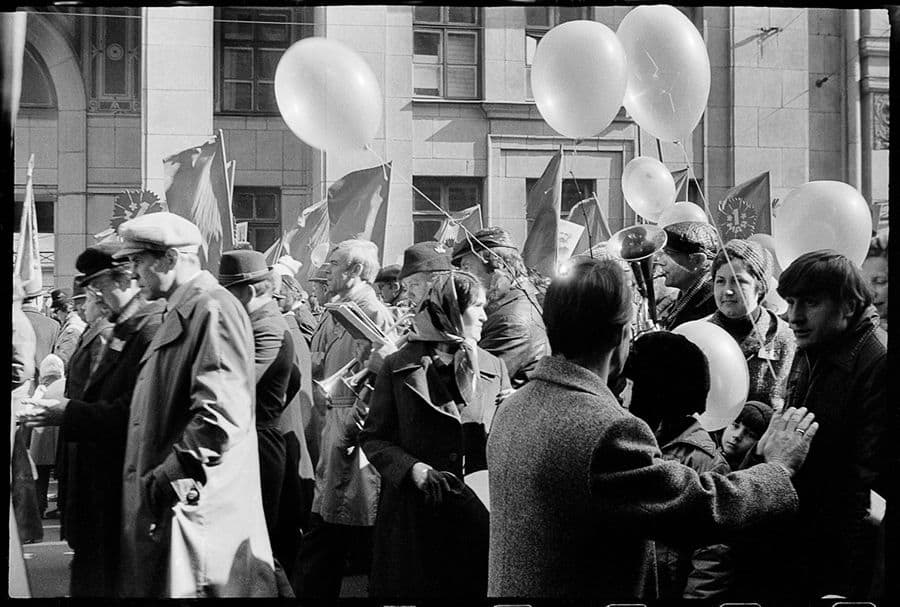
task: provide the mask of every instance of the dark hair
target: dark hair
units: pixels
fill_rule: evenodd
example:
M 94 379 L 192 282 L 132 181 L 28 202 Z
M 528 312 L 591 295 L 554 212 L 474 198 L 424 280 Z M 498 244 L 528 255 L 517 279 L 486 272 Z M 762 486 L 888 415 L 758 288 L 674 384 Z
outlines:
M 484 290 L 479 279 L 469 272 L 454 270 L 452 273 L 457 298 L 459 305 L 460 312 L 464 312 L 468 308 L 477 301 L 478 294 Z
M 622 329 L 632 320 L 633 312 L 632 293 L 621 266 L 614 260 L 584 259 L 570 266 L 566 273 L 555 278 L 551 282 L 544 299 L 543 317 L 552 351 L 573 359 L 591 359 L 617 346 Z
M 710 385 L 710 377 L 708 361 L 702 350 L 684 336 L 666 331 L 654 331 L 642 335 L 635 340 L 622 375 L 634 381 L 630 410 L 653 425 L 663 418 L 676 418 L 702 412 L 705 408 Z
M 782 273 L 779 279 L 778 292 L 782 298 L 816 295 L 823 296 L 841 303 L 851 303 L 856 306 L 854 320 L 872 303 L 873 296 L 871 290 L 860 269 L 845 256 L 833 250 L 821 250 L 804 254 L 792 262 Z

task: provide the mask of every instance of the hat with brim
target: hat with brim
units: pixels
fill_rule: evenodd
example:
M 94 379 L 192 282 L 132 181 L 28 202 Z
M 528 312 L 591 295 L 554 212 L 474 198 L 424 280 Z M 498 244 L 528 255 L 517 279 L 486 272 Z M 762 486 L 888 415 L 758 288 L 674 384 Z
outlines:
M 116 253 L 121 250 L 121 244 L 117 242 L 104 242 L 89 247 L 79 255 L 76 261 L 76 268 L 81 274 L 75 278 L 75 286 L 82 287 L 87 285 L 94 279 L 105 274 L 114 269 L 122 267 L 127 263 L 115 258 Z
M 218 279 L 220 284 L 225 287 L 258 282 L 266 278 L 270 273 L 272 268 L 266 264 L 265 256 L 260 252 L 253 250 L 232 250 L 222 254 L 220 262 Z
M 505 249 L 518 250 L 509 235 L 507 231 L 499 227 L 490 227 L 477 231 L 472 238 L 465 238 L 456 244 L 452 253 L 452 262 L 457 265 L 464 256 L 470 253 L 479 254 L 488 250 L 501 249 Z
M 403 265 L 398 274 L 398 280 L 420 272 L 448 271 L 452 269 L 451 259 L 448 251 L 444 245 L 435 241 L 427 241 L 414 244 L 404 251 Z
M 197 253 L 202 241 L 202 237 L 198 227 L 187 219 L 170 212 L 158 212 L 143 215 L 122 223 L 117 230 L 123 241 L 120 249 L 112 256 L 116 259 L 122 259 L 134 254 L 144 251 L 156 251 L 163 252 L 169 249 L 174 249 L 188 253 Z

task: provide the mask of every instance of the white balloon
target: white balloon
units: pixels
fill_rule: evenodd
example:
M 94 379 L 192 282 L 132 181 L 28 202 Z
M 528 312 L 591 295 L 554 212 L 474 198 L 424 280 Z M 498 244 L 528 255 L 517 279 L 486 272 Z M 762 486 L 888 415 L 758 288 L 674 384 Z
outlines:
M 671 173 L 663 163 L 651 157 L 640 156 L 634 158 L 625 166 L 622 177 L 622 190 L 627 203 L 639 215 L 651 221 L 657 221 L 662 213 L 674 204 L 677 193 L 674 180 Z
M 683 335 L 703 351 L 709 363 L 710 388 L 704 413 L 698 418 L 701 424 L 708 432 L 724 428 L 738 416 L 746 402 L 749 391 L 749 373 L 746 360 L 737 342 L 724 329 L 705 320 L 684 322 L 671 332 Z
M 811 181 L 792 190 L 779 205 L 773 221 L 773 233 L 777 258 L 781 267 L 786 269 L 793 261 L 805 253 L 825 249 L 832 249 L 844 255 L 860 267 L 867 254 L 872 231 L 871 211 L 867 202 L 855 188 L 846 183 L 835 181 Z
M 685 201 L 681 201 L 674 204 L 663 211 L 659 217 L 657 224 L 660 228 L 676 223 L 688 221 L 703 222 L 708 222 L 708 218 L 703 208 L 693 202 Z
M 383 113 L 383 97 L 376 76 L 367 62 L 349 47 L 337 41 L 319 37 L 309 37 L 296 42 L 282 55 L 275 72 L 274 86 L 277 105 L 286 123 L 297 136 L 312 147 L 332 151 L 343 151 L 361 149 L 373 139 L 381 124 Z

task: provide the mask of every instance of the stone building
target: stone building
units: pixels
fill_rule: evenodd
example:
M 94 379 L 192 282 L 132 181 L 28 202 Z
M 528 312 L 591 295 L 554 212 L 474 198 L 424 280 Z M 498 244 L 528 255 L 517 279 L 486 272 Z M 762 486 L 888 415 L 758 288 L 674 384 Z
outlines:
M 364 6 L 290 7 L 164 7 L 142 8 L 47 7 L 29 11 L 22 102 L 15 130 L 15 191 L 20 213 L 28 155 L 35 154 L 34 183 L 48 285 L 71 286 L 76 255 L 108 224 L 115 196 L 126 188 L 146 187 L 163 196 L 163 157 L 208 140 L 217 129 L 224 129 L 228 156 L 236 160 L 234 204 L 236 219 L 250 223 L 250 238 L 261 251 L 333 182 L 349 171 L 379 164 L 370 152 L 330 157 L 305 145 L 289 131 L 277 111 L 273 91 L 274 69 L 283 50 L 302 36 L 325 36 L 346 42 L 370 62 L 385 96 L 384 119 L 372 149 L 393 164 L 385 261 L 394 261 L 411 242 L 432 237 L 438 217 L 412 190 L 412 183 L 447 210 L 481 204 L 484 223 L 504 225 L 521 244 L 526 236 L 525 195 L 561 143 L 566 148 L 564 209 L 593 191 L 615 230 L 635 220 L 623 199 L 620 184 L 623 167 L 634 155 L 659 155 L 673 171 L 687 166 L 680 149 L 647 136 L 623 111 L 600 136 L 575 143 L 556 134 L 543 122 L 531 98 L 528 71 L 538 40 L 553 26 L 571 19 L 595 19 L 615 29 L 630 7 L 519 7 Z M 810 180 L 831 179 L 852 183 L 874 205 L 888 199 L 888 78 L 889 24 L 886 10 L 843 10 L 814 8 L 694 7 L 682 9 L 706 39 L 713 73 L 707 112 L 686 148 L 698 181 L 691 195 L 698 203 L 698 187 L 714 204 L 733 185 L 769 170 L 773 199 Z

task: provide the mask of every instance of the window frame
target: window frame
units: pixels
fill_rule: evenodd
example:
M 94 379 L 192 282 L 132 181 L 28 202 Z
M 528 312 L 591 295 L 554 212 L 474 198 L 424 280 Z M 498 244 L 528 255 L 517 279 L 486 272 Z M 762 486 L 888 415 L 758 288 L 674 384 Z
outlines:
M 485 181 L 484 177 L 416 175 L 412 179 L 412 184 L 416 189 L 423 189 L 430 184 L 422 182 L 425 180 L 440 187 L 440 194 L 437 200 L 432 197 L 433 202 L 437 203 L 446 213 L 458 212 L 461 208 L 451 212 L 449 200 L 449 191 L 451 187 L 468 186 L 474 186 L 477 194 L 477 201 L 464 208 L 479 205 L 482 218 L 484 222 L 484 195 Z M 432 208 L 428 210 L 416 210 L 416 198 L 420 195 L 414 188 L 412 192 L 413 198 L 411 207 L 412 211 L 413 243 L 422 242 L 416 239 L 416 226 L 419 221 L 433 221 L 437 219 L 443 221 L 447 216 Z M 434 236 L 432 233 L 426 240 L 433 240 Z
M 82 70 L 88 98 L 88 113 L 107 114 L 140 114 L 142 110 L 141 104 L 142 68 L 142 30 L 140 26 L 139 9 L 127 7 L 105 7 L 96 9 L 97 16 L 82 21 Z M 99 47 L 100 42 L 105 40 L 107 23 L 112 19 L 122 19 L 126 28 L 125 35 L 126 45 L 130 48 L 125 48 L 121 60 L 125 62 L 125 93 L 121 94 L 111 93 L 106 90 L 106 74 L 102 56 L 109 51 Z
M 282 213 L 282 188 L 278 187 L 258 186 L 239 186 L 235 185 L 233 194 L 232 211 L 235 223 L 247 222 L 247 239 L 256 250 L 263 252 L 269 247 L 259 248 L 257 246 L 256 230 L 274 230 L 275 237 L 274 242 L 282 235 L 283 224 Z M 273 195 L 275 203 L 274 218 L 258 217 L 256 213 L 256 197 L 262 195 Z M 238 215 L 236 204 L 238 197 L 248 195 L 253 196 L 252 207 L 252 217 Z
M 534 99 L 531 83 L 531 73 L 532 65 L 528 57 L 528 38 L 537 38 L 537 43 L 535 46 L 535 51 L 541 39 L 552 29 L 565 21 L 560 21 L 559 10 L 560 6 L 533 6 L 521 8 L 525 13 L 525 59 L 524 63 L 525 75 L 524 73 L 525 99 L 532 102 Z M 529 25 L 527 22 L 527 8 L 544 8 L 547 12 L 547 16 L 548 26 Z M 570 6 L 564 8 L 575 8 L 581 10 L 581 15 L 576 19 L 592 20 L 591 7 L 587 6 Z
M 274 72 L 271 79 L 258 77 L 259 56 L 260 52 L 271 51 L 285 52 L 295 41 L 311 36 L 314 30 L 314 19 L 312 7 L 290 7 L 216 6 L 214 16 L 214 72 L 215 76 L 214 91 L 214 114 L 219 115 L 252 116 L 276 117 L 280 115 L 273 95 L 273 109 L 259 109 L 259 84 L 271 85 L 274 92 Z M 227 49 L 249 49 L 251 54 L 250 63 L 252 75 L 250 80 L 225 77 L 225 55 Z M 230 82 L 248 82 L 250 86 L 251 109 L 226 109 L 224 104 L 226 80 Z M 225 39 L 225 21 L 239 18 L 229 16 L 227 11 L 248 11 L 249 17 L 239 17 L 248 21 L 253 21 L 250 37 L 247 41 Z M 263 39 L 259 32 L 260 26 L 270 23 L 280 23 L 270 18 L 276 14 L 282 15 L 287 28 L 287 36 L 283 43 Z
M 484 59 L 483 54 L 483 19 L 481 7 L 473 7 L 475 23 L 453 22 L 449 20 L 450 9 L 459 7 L 440 6 L 440 21 L 417 21 L 415 6 L 413 6 L 413 64 L 412 95 L 414 99 L 432 100 L 439 99 L 458 101 L 479 100 L 483 98 Z M 474 64 L 450 63 L 447 56 L 450 35 L 461 33 L 472 36 L 474 40 Z M 440 40 L 438 60 L 436 64 L 415 61 L 415 38 L 417 33 L 440 33 Z M 449 95 L 448 78 L 452 68 L 469 68 L 475 71 L 473 80 L 475 91 L 473 96 Z M 416 92 L 416 80 L 415 75 L 417 66 L 437 66 L 439 91 L 437 95 L 430 95 Z
M 570 178 L 562 179 L 562 188 L 565 193 L 567 185 L 577 185 L 588 192 L 582 192 L 577 200 L 572 199 L 572 204 L 566 208 L 566 200 L 564 195 L 561 201 L 561 210 L 560 214 L 562 219 L 566 219 L 569 213 L 574 206 L 583 200 L 597 195 L 597 178 Z M 526 188 L 526 197 L 532 186 L 539 181 L 539 178 L 526 178 L 525 182 Z M 580 189 L 576 186 L 575 190 L 576 192 Z
M 22 93 L 19 106 L 22 109 L 56 109 L 58 106 L 56 90 L 55 86 L 46 64 L 40 54 L 30 43 L 26 43 L 24 48 L 23 61 L 23 84 L 26 77 L 24 71 L 24 67 L 26 60 L 32 61 L 38 72 L 35 76 L 41 79 L 48 90 L 50 99 L 46 102 L 41 103 L 35 102 L 30 102 L 25 99 L 25 90 L 23 86 Z

